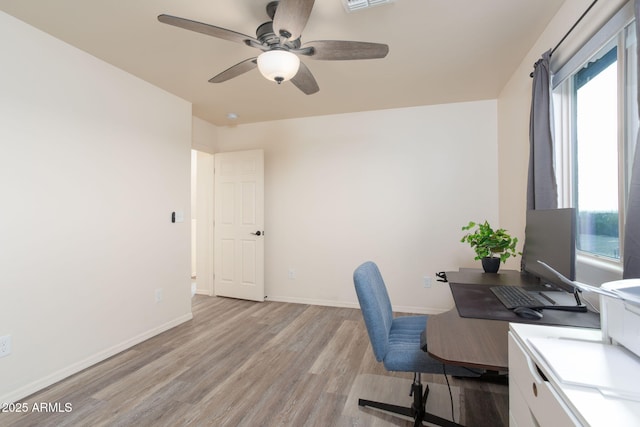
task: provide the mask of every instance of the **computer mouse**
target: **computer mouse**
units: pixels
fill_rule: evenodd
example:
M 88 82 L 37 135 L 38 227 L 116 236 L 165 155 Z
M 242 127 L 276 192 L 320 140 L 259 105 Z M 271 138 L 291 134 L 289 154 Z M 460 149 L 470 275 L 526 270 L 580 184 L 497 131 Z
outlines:
M 526 307 L 517 307 L 512 311 L 520 317 L 533 320 L 538 320 L 542 318 L 543 314 L 539 311 Z

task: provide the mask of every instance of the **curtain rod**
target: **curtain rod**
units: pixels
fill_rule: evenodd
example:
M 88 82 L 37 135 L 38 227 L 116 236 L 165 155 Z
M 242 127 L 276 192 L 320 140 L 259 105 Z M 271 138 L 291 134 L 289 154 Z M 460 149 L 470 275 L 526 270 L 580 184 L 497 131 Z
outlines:
M 550 58 L 553 54 L 558 48 L 565 40 L 575 28 L 582 20 L 593 7 L 597 2 L 599 0 L 594 0 L 589 6 L 577 20 L 562 38 L 551 51 L 550 56 Z M 531 72 L 529 77 L 533 77 L 533 72 Z

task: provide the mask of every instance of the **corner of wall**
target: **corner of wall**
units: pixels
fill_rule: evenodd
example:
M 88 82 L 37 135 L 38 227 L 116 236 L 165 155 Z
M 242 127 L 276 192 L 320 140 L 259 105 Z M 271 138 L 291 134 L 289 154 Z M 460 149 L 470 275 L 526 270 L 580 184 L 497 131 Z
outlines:
M 192 149 L 213 154 L 218 151 L 218 127 L 215 125 L 193 115 L 192 120 Z

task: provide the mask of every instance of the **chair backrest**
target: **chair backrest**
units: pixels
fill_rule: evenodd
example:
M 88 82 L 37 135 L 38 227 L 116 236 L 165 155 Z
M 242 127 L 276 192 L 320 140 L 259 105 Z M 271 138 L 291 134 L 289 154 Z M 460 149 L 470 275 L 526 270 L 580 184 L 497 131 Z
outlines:
M 357 295 L 374 354 L 379 363 L 383 360 L 388 350 L 388 343 L 389 335 L 393 319 L 392 308 L 386 287 L 380 272 L 376 264 L 370 261 L 359 266 L 354 272 L 354 283 Z

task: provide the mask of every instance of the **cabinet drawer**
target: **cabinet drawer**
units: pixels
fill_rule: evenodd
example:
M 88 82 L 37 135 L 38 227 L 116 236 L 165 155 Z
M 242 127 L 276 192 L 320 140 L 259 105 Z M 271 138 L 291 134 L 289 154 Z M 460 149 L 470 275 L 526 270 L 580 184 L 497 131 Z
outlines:
M 522 347 L 509 332 L 509 386 L 517 388 L 510 392 L 510 397 L 524 400 L 524 402 L 515 401 L 514 406 L 510 406 L 510 413 L 513 408 L 513 417 L 519 425 L 564 426 L 579 426 L 580 424 L 567 407 L 548 381 L 544 377 Z M 525 403 L 529 411 L 524 411 Z
M 538 427 L 535 420 L 532 416 L 526 401 L 518 387 L 516 387 L 512 380 L 510 381 L 509 392 L 509 427 Z

